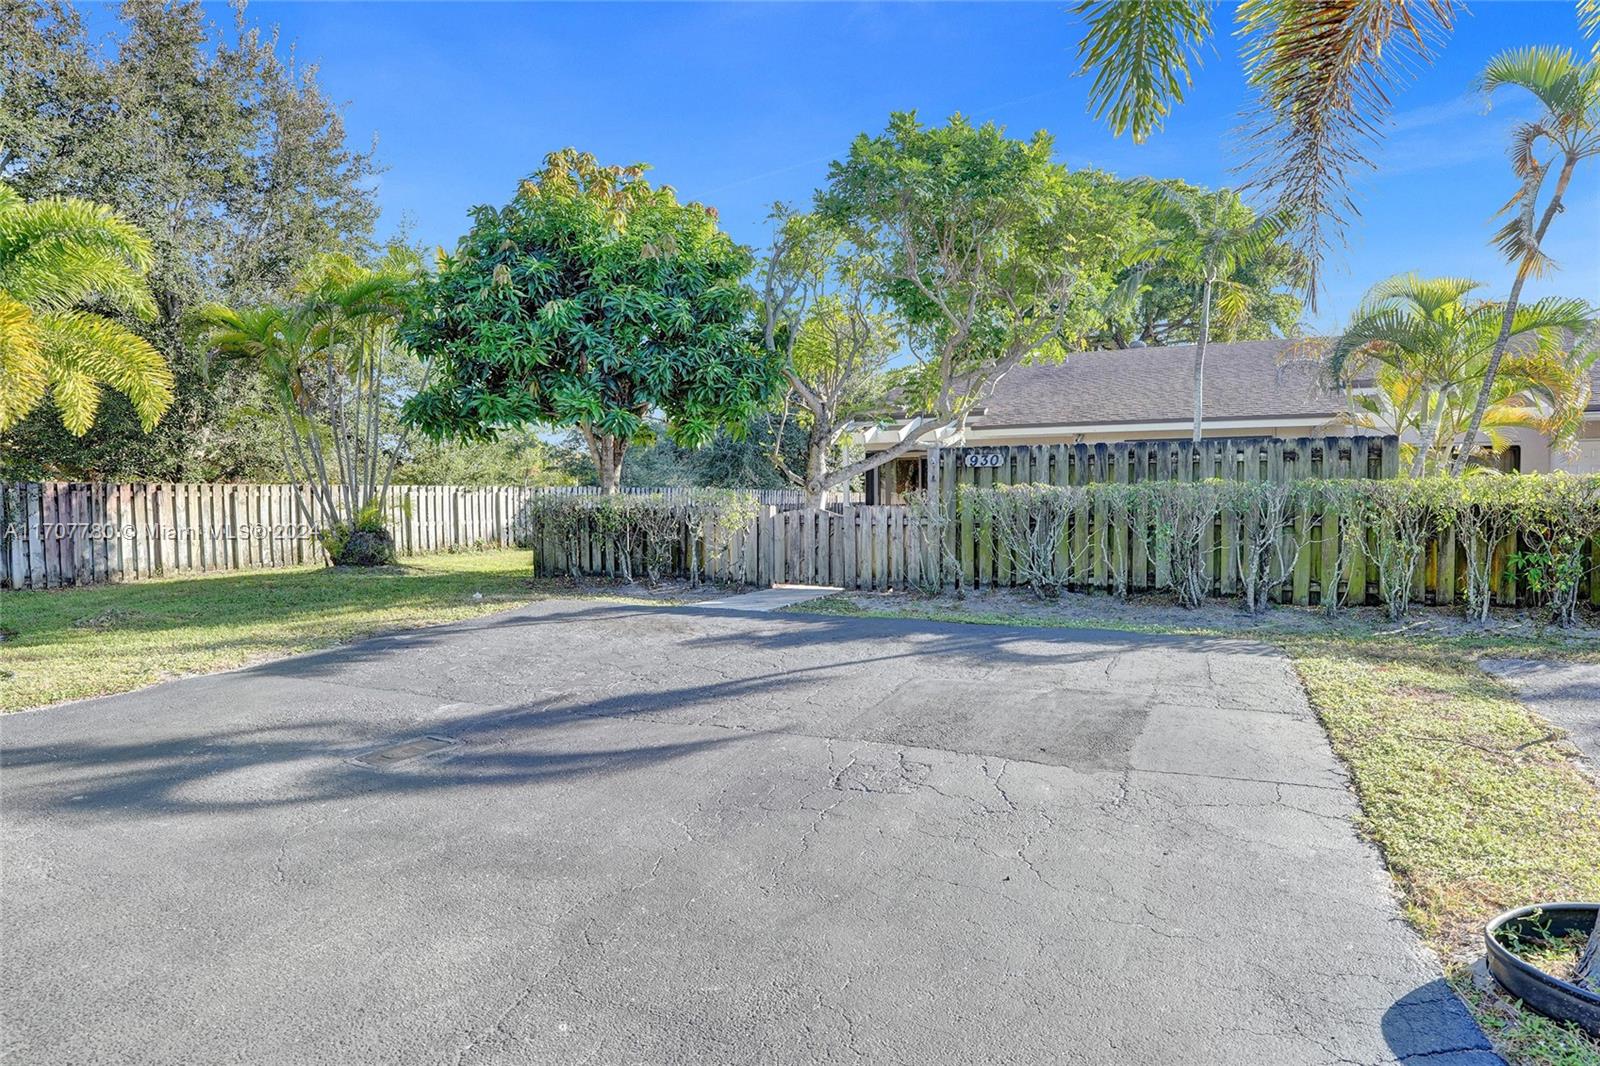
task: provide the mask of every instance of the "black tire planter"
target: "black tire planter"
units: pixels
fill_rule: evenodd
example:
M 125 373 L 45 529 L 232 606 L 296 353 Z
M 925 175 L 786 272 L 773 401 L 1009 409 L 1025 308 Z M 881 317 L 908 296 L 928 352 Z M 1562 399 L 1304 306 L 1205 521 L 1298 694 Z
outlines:
M 1505 912 L 1490 922 L 1484 930 L 1488 967 L 1499 984 L 1538 1012 L 1555 1019 L 1572 1022 L 1592 1035 L 1600 1036 L 1600 995 L 1575 984 L 1550 975 L 1522 959 L 1498 941 L 1496 934 L 1538 914 L 1544 929 L 1557 938 L 1577 931 L 1589 935 L 1600 918 L 1600 903 L 1558 902 L 1524 907 Z

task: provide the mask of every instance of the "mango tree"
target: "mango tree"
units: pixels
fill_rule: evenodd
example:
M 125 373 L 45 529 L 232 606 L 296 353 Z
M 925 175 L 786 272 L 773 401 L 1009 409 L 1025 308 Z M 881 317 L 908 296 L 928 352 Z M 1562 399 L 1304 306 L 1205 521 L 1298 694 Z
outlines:
M 502 429 L 530 426 L 578 430 L 590 449 L 605 493 L 616 492 L 627 447 L 652 440 L 651 418 L 659 415 L 672 439 L 688 448 L 705 444 L 721 426 L 740 433 L 776 383 L 776 374 L 753 329 L 753 301 L 741 280 L 752 267 L 751 255 L 719 228 L 715 211 L 697 203 L 680 203 L 673 189 L 644 181 L 645 166 L 603 166 L 588 154 L 566 149 L 549 155 L 543 169 L 524 182 L 505 207 L 477 207 L 472 228 L 446 256 L 406 331 L 413 348 L 434 367 L 434 383 L 407 402 L 406 417 L 431 436 L 491 440 Z

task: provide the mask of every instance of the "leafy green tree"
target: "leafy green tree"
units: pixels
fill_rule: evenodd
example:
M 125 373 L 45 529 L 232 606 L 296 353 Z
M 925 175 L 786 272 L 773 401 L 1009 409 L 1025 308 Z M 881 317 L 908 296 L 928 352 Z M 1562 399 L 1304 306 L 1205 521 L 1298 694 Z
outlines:
M 105 384 L 126 395 L 146 430 L 155 425 L 172 401 L 172 373 L 159 353 L 143 338 L 85 305 L 109 306 L 145 319 L 156 313 L 144 280 L 152 256 L 147 238 L 104 206 L 66 197 L 27 203 L 9 187 L 0 183 L 0 432 L 11 428 L 50 395 L 66 430 L 81 437 L 93 424 Z
M 841 453 L 850 433 L 861 421 L 878 416 L 885 410 L 885 367 L 899 348 L 899 333 L 883 291 L 876 260 L 855 247 L 838 227 L 815 214 L 796 214 L 779 206 L 773 215 L 777 233 L 762 273 L 764 339 L 769 350 L 780 359 L 788 387 L 782 400 L 781 425 L 792 421 L 806 433 L 805 463 L 797 469 L 786 461 L 780 446 L 773 451 L 773 462 L 790 482 L 804 491 L 812 508 L 825 505 L 829 466 Z M 775 445 L 785 440 L 781 432 L 773 436 Z
M 775 381 L 775 371 L 752 332 L 750 296 L 740 281 L 751 267 L 750 254 L 719 229 L 714 211 L 698 203 L 680 203 L 670 186 L 653 187 L 643 179 L 644 166 L 602 166 L 590 155 L 569 149 L 553 153 L 504 208 L 475 208 L 473 228 L 444 259 L 409 333 L 418 353 L 436 367 L 436 382 L 409 402 L 407 415 L 431 435 L 489 439 L 501 428 L 535 425 L 576 429 L 586 441 L 606 492 L 616 491 L 628 446 L 652 440 L 651 415 L 660 412 L 667 432 L 678 444 L 691 447 L 711 440 L 720 426 L 741 427 L 764 402 Z
M 1353 393 L 1359 423 L 1416 439 L 1410 472 L 1414 478 L 1441 471 L 1449 462 L 1449 449 L 1467 425 L 1505 318 L 1506 304 L 1468 298 L 1482 283 L 1460 278 L 1423 278 L 1408 273 L 1373 286 L 1328 355 L 1328 370 L 1346 384 L 1372 377 L 1377 391 Z M 1575 430 L 1587 399 L 1587 375 L 1593 355 L 1569 339 L 1588 333 L 1595 312 L 1583 300 L 1549 298 L 1518 308 L 1511 320 L 1512 335 L 1518 342 L 1518 352 L 1506 365 L 1486 423 L 1495 429 L 1524 426 L 1560 437 Z
M 177 480 L 260 476 L 277 465 L 273 422 L 253 412 L 269 406 L 264 383 L 243 365 L 207 373 L 204 346 L 184 331 L 188 312 L 212 301 L 245 308 L 288 297 L 295 272 L 317 255 L 342 250 L 365 255 L 377 212 L 372 153 L 348 147 L 339 111 L 319 90 L 313 68 L 295 64 L 275 36 L 248 25 L 242 3 L 226 29 L 212 24 L 198 0 L 123 3 L 114 32 L 102 39 L 91 35 L 78 8 L 53 0 L 0 0 L 0 176 L 28 201 L 73 196 L 106 205 L 150 238 L 153 319 L 118 312 L 116 319 L 164 354 L 175 375 L 173 405 L 149 433 L 134 406 L 120 395 L 108 395 L 89 434 L 76 437 L 42 409 L 6 433 L 0 455 L 9 476 Z
M 1117 275 L 1117 286 L 1104 309 L 1105 322 L 1092 335 L 1090 345 L 1097 348 L 1126 348 L 1135 340 L 1154 347 L 1194 342 L 1198 336 L 1204 290 L 1179 270 L 1165 269 L 1160 260 L 1144 254 L 1179 240 L 1179 233 L 1159 228 L 1162 219 L 1171 213 L 1162 199 L 1150 197 L 1148 180 L 1118 182 L 1140 216 L 1135 225 L 1128 226 L 1127 237 L 1134 250 Z M 1242 312 L 1242 317 L 1218 320 L 1218 336 L 1224 340 L 1257 340 L 1291 335 L 1300 319 L 1304 304 L 1295 291 L 1303 274 L 1300 254 L 1284 240 L 1276 240 L 1237 265 L 1228 280 L 1239 292 L 1230 299 L 1230 309 Z M 1201 198 L 1213 195 L 1210 190 L 1176 181 L 1160 183 L 1177 195 Z
M 1496 237 L 1504 257 L 1517 269 L 1503 312 L 1502 322 L 1461 447 L 1450 469 L 1458 476 L 1464 468 L 1493 399 L 1498 372 L 1514 333 L 1521 293 L 1527 278 L 1545 273 L 1554 266 L 1542 250 L 1543 241 L 1554 218 L 1564 210 L 1563 200 L 1578 163 L 1600 154 L 1600 60 L 1575 61 L 1569 49 L 1538 47 L 1505 52 L 1493 59 L 1481 77 L 1481 86 L 1487 94 L 1504 87 L 1519 87 L 1534 95 L 1544 111 L 1538 118 L 1518 124 L 1513 130 L 1512 166 L 1522 185 L 1504 210 L 1510 217 Z M 1538 203 L 1552 168 L 1557 171 L 1553 189 L 1541 212 Z M 1541 150 L 1551 153 L 1541 160 Z
M 909 450 L 938 430 L 957 430 L 1005 373 L 1027 361 L 1062 357 L 1066 346 L 1077 346 L 1098 320 L 1097 308 L 1107 294 L 1120 240 L 1120 217 L 1108 211 L 1095 184 L 1051 161 L 1052 140 L 1042 131 L 1027 141 L 1013 140 L 992 122 L 977 127 L 958 114 L 941 127 L 926 127 L 910 112 L 893 114 L 883 135 L 858 135 L 846 160 L 831 165 L 828 186 L 818 194 L 818 215 L 841 230 L 854 247 L 872 258 L 910 362 L 895 371 L 895 400 L 910 416 L 896 444 L 824 474 L 821 490 L 843 484 Z
M 1258 216 L 1230 189 L 1206 193 L 1156 186 L 1152 194 L 1158 233 L 1135 255 L 1147 268 L 1194 287 L 1199 296 L 1193 372 L 1193 441 L 1202 439 L 1205 355 L 1213 327 L 1214 310 L 1225 331 L 1231 332 L 1249 319 L 1261 291 L 1241 281 L 1238 276 L 1266 259 L 1281 259 L 1284 251 L 1276 245 L 1286 228 L 1279 215 Z M 1137 290 L 1147 272 L 1136 272 L 1127 284 Z

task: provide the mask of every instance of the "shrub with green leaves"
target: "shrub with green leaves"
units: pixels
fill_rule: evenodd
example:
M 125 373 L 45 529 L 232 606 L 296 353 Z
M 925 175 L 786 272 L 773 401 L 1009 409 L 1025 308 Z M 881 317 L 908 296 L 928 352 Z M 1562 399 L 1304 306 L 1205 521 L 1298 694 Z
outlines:
M 1234 566 L 1246 608 L 1254 615 L 1267 609 L 1270 596 L 1290 577 L 1303 545 L 1298 539 L 1286 533 L 1286 524 L 1307 494 L 1301 482 L 1257 482 L 1227 481 L 1219 484 L 1217 491 L 1223 522 L 1233 529 L 1233 559 L 1223 561 Z
M 1377 480 L 1360 483 L 1358 489 L 1364 501 L 1363 525 L 1373 531 L 1375 543 L 1374 559 L 1380 576 L 1380 594 L 1391 620 L 1397 621 L 1404 617 L 1410 606 L 1413 590 L 1429 540 L 1448 527 L 1460 497 L 1460 482 L 1455 478 L 1429 478 Z
M 640 568 L 652 586 L 681 566 L 682 575 L 697 585 L 709 555 L 727 550 L 736 533 L 749 527 L 760 509 L 753 493 L 735 490 L 704 488 L 668 493 L 632 493 L 591 495 L 544 493 L 534 496 L 523 519 L 534 544 L 559 545 L 570 578 L 584 576 L 581 548 L 595 541 L 604 546 L 605 576 L 632 581 Z M 735 571 L 742 569 L 744 559 L 732 560 Z
M 1590 541 L 1600 530 L 1600 478 L 1579 478 L 1556 475 L 1544 482 L 1543 489 L 1519 510 L 1522 550 L 1511 555 L 1510 566 L 1522 579 L 1534 604 L 1547 609 L 1550 620 L 1559 625 L 1571 625 L 1576 619 L 1577 599 L 1582 580 L 1589 567 Z
M 1213 529 L 1218 513 L 1221 491 L 1226 483 L 1213 479 L 1197 482 L 1179 482 L 1167 481 L 1151 483 L 1154 496 L 1158 583 L 1163 570 L 1181 605 L 1187 608 L 1199 607 L 1212 588 L 1211 552 L 1207 550 L 1206 537 Z
M 1310 479 L 1287 482 L 1230 481 L 1110 483 L 1069 486 L 1034 484 L 960 487 L 955 508 L 989 531 L 1016 580 L 1045 596 L 1082 579 L 1083 567 L 1069 546 L 1077 543 L 1103 567 L 1106 586 L 1123 597 L 1131 581 L 1131 536 L 1147 537 L 1154 557 L 1155 587 L 1170 589 L 1182 605 L 1196 607 L 1215 590 L 1218 575 L 1235 577 L 1247 609 L 1261 613 L 1283 590 L 1308 544 L 1294 530 L 1296 516 L 1321 517 L 1324 537 L 1337 537 L 1336 549 L 1323 554 L 1322 608 L 1332 616 L 1343 602 L 1352 560 L 1359 551 L 1377 571 L 1381 596 L 1391 619 L 1400 620 L 1418 597 L 1431 543 L 1453 533 L 1465 570 L 1464 596 L 1469 619 L 1487 618 L 1499 557 L 1519 580 L 1530 604 L 1545 608 L 1554 623 L 1575 622 L 1579 594 L 1591 565 L 1594 538 L 1600 534 L 1600 476 L 1486 474 L 1467 478 L 1367 479 Z M 1095 515 L 1090 536 L 1081 539 L 1074 530 Z M 922 525 L 944 532 L 949 522 L 929 520 Z M 1231 555 L 1218 547 L 1232 543 Z
M 1056 594 L 1067 581 L 1068 573 L 1057 566 L 1058 550 L 1067 532 L 1069 520 L 1081 504 L 1084 490 L 1080 487 L 1066 487 L 1032 483 L 978 488 L 962 486 L 958 500 L 977 524 L 987 524 L 993 531 L 997 545 L 1018 582 L 1026 584 L 1039 595 Z

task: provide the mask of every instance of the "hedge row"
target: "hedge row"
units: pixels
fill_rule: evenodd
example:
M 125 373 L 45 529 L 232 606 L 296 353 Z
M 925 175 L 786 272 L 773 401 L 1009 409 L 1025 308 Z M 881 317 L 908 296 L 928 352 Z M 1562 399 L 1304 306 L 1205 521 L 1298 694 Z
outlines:
M 600 545 L 616 576 L 632 581 L 637 567 L 642 569 L 651 585 L 681 568 L 693 582 L 698 582 L 705 554 L 725 547 L 731 534 L 751 524 L 759 511 L 758 498 L 751 492 L 709 488 L 697 488 L 667 493 L 601 495 L 538 495 L 529 503 L 526 516 L 539 538 L 559 548 L 570 576 L 580 576 L 584 545 Z
M 1074 515 L 1104 514 L 1103 526 L 1124 531 L 1137 527 L 1152 540 L 1160 579 L 1185 606 L 1196 606 L 1211 591 L 1212 546 L 1227 527 L 1233 556 L 1224 560 L 1250 610 L 1261 612 L 1290 579 L 1304 544 L 1295 533 L 1297 515 L 1339 535 L 1333 573 L 1322 574 L 1324 608 L 1331 613 L 1340 609 L 1340 586 L 1352 555 L 1359 547 L 1378 568 L 1381 596 L 1392 618 L 1402 618 L 1412 601 L 1414 581 L 1431 540 L 1451 532 L 1464 558 L 1466 613 L 1477 620 L 1489 616 L 1496 546 L 1511 544 L 1506 561 L 1523 584 L 1530 601 L 1548 609 L 1555 622 L 1571 624 L 1591 556 L 1590 541 L 1600 534 L 1600 476 L 1483 474 L 1459 479 L 1312 479 L 1284 482 L 1231 481 L 1102 483 L 1074 486 L 1027 484 L 960 488 L 954 508 L 933 506 L 924 498 L 912 503 L 935 538 L 942 535 L 943 524 L 963 515 L 990 528 L 1015 580 L 1043 594 L 1057 593 L 1082 562 L 1061 551 Z M 1128 550 L 1112 536 L 1077 541 L 1079 551 L 1100 551 L 1114 592 L 1126 594 Z

